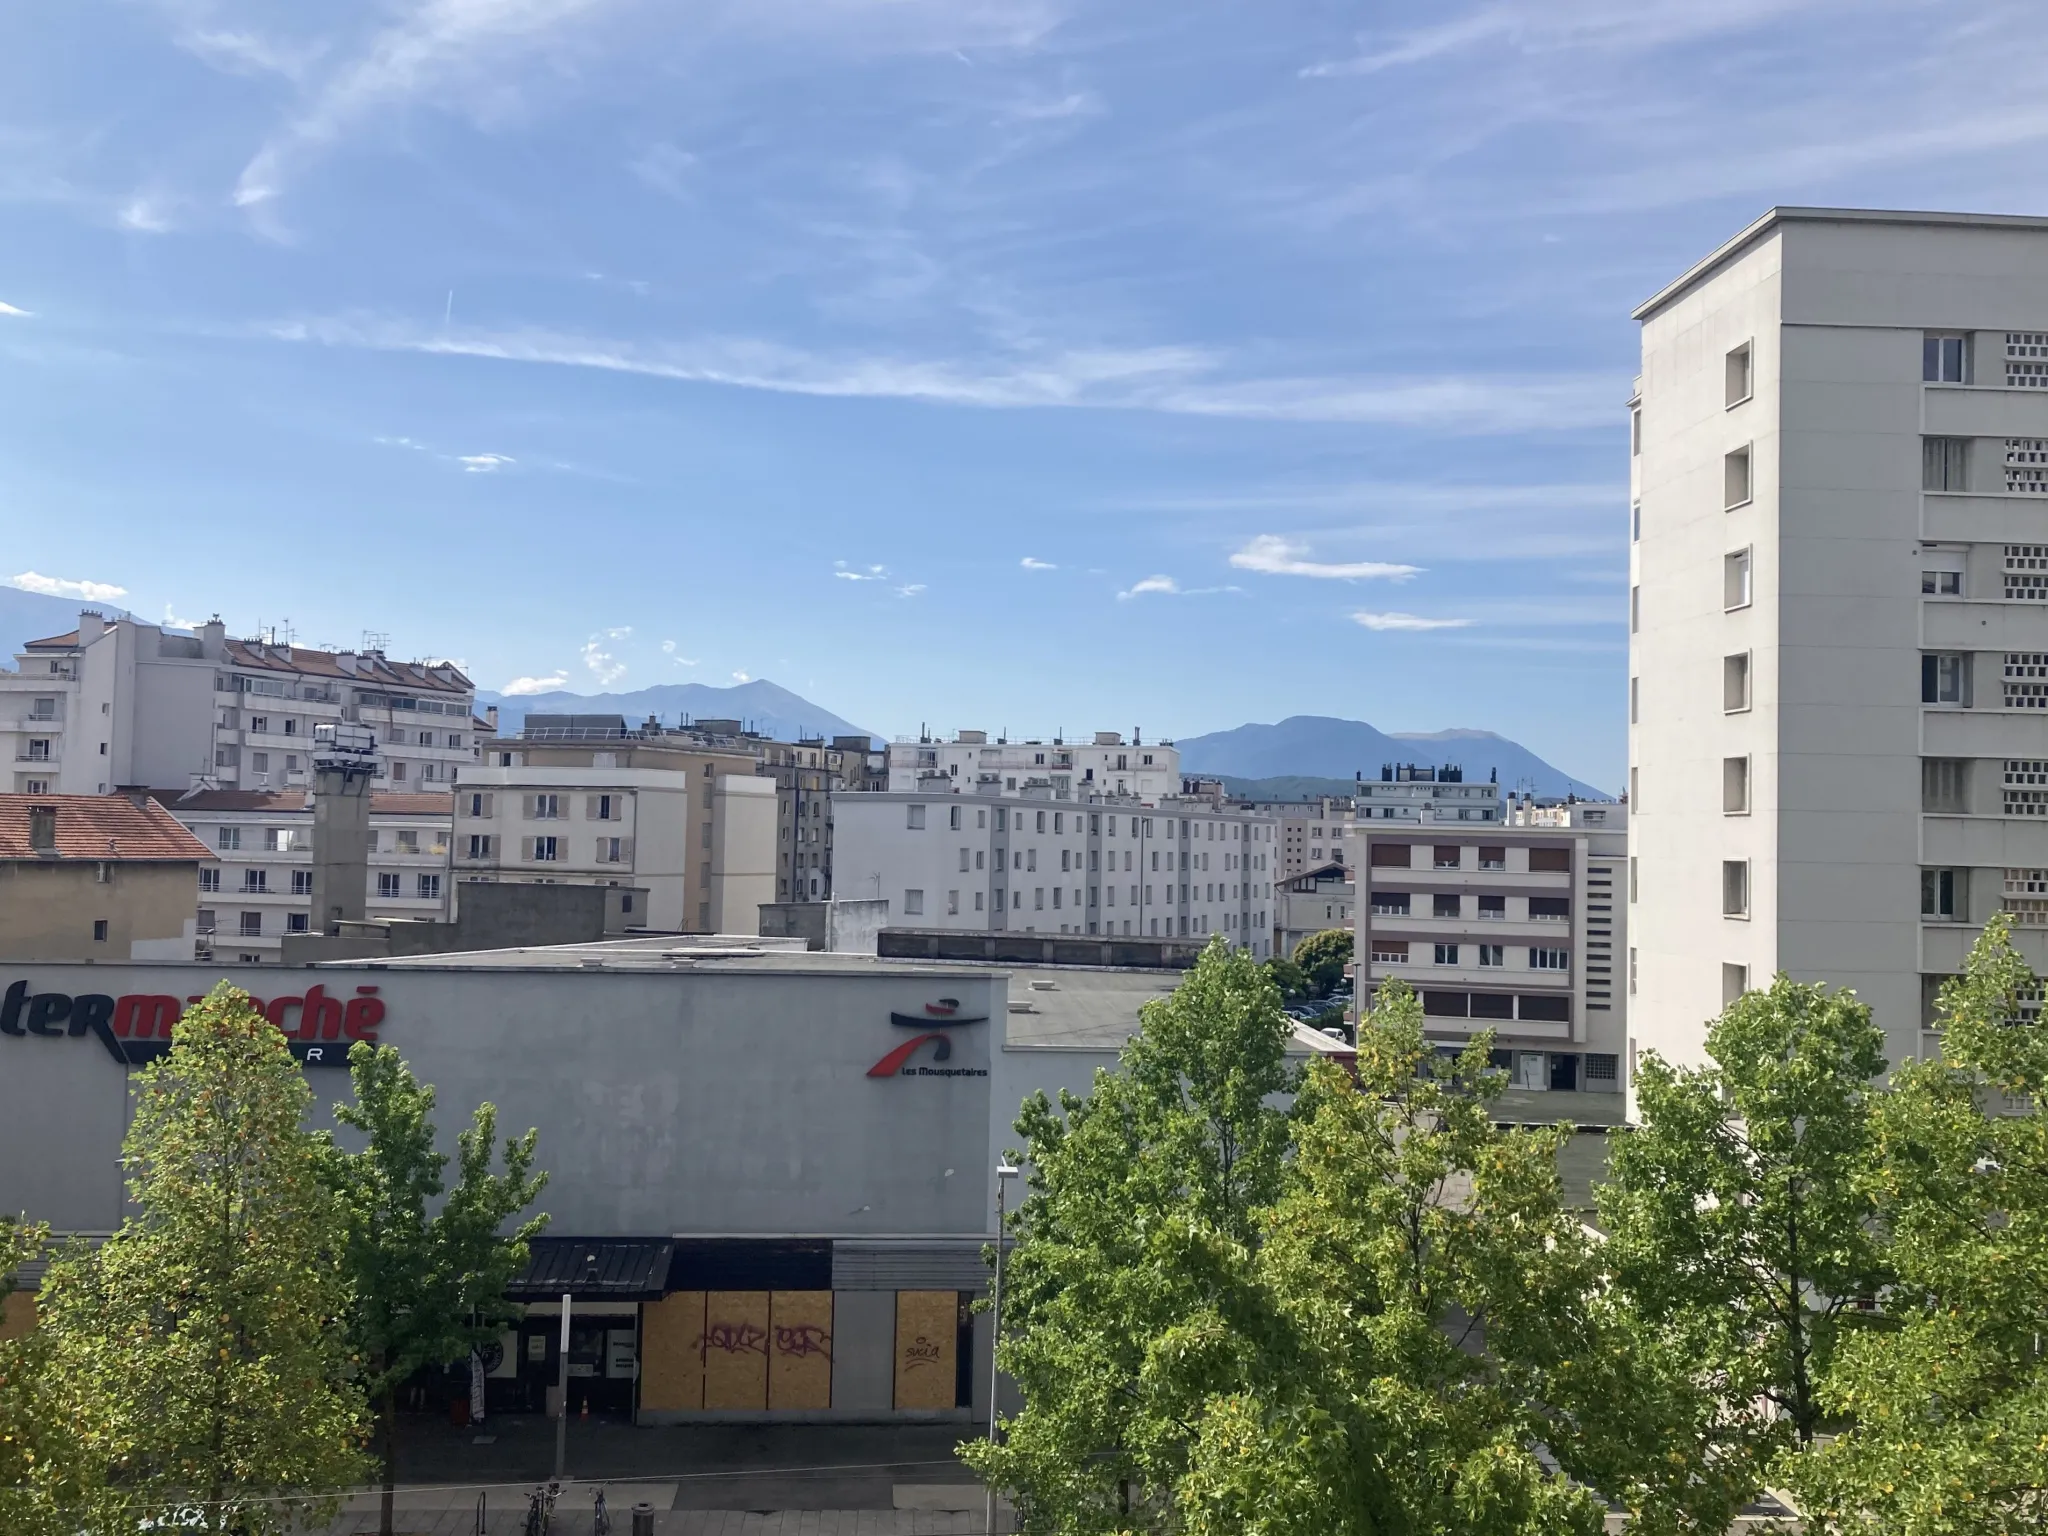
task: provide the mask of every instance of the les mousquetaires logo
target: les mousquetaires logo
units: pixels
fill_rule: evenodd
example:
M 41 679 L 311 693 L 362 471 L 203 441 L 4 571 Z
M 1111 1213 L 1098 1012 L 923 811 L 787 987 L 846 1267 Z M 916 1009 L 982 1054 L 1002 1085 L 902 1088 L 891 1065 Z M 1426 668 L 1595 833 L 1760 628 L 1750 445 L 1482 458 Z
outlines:
M 921 1031 L 917 1035 L 888 1052 L 869 1069 L 866 1075 L 873 1079 L 899 1076 L 988 1076 L 987 1068 L 912 1067 L 908 1064 L 912 1056 L 927 1043 L 933 1044 L 932 1059 L 939 1062 L 950 1060 L 953 1045 L 948 1029 L 989 1022 L 986 1016 L 960 1017 L 958 999 L 942 998 L 933 1003 L 926 1003 L 922 1015 L 891 1012 L 890 1021 L 894 1027 Z

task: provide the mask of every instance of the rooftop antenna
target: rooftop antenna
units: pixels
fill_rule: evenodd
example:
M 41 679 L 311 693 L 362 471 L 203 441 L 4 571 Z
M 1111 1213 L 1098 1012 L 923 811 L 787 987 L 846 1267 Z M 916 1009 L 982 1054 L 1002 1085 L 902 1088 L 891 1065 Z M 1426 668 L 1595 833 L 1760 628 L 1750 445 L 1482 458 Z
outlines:
M 389 633 L 365 629 L 362 633 L 361 647 L 364 652 L 382 654 L 389 645 Z

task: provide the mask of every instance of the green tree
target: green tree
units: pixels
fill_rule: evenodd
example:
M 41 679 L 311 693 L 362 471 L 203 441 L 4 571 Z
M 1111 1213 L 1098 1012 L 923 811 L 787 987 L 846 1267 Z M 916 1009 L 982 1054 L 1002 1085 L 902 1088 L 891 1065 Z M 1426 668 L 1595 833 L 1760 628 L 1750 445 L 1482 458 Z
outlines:
M 488 1102 L 478 1106 L 467 1129 L 458 1134 L 457 1182 L 447 1191 L 444 1174 L 449 1158 L 436 1149 L 433 1087 L 419 1083 L 393 1047 L 357 1042 L 348 1057 L 356 1098 L 335 1108 L 336 1121 L 364 1136 L 363 1150 L 339 1155 L 333 1165 L 345 1233 L 342 1268 L 352 1287 L 349 1334 L 377 1420 L 377 1446 L 382 1469 L 381 1536 L 392 1536 L 397 1444 L 397 1389 L 422 1366 L 451 1363 L 496 1337 L 510 1315 L 503 1288 L 527 1263 L 529 1241 L 545 1226 L 546 1216 L 535 1216 L 508 1233 L 504 1228 L 539 1196 L 547 1175 L 532 1171 L 537 1131 L 503 1143 L 503 1173 L 492 1172 L 497 1110 Z
M 1300 966 L 1287 956 L 1277 955 L 1266 962 L 1266 968 L 1284 1002 L 1292 1002 L 1307 996 L 1309 989 L 1308 978 Z
M 1186 1357 L 1194 1340 L 1232 1337 L 1243 1295 L 1243 1262 L 1259 1210 L 1279 1194 L 1288 1119 L 1272 1101 L 1294 1085 L 1284 1054 L 1290 1030 L 1268 971 L 1218 938 L 1171 996 L 1148 1004 L 1116 1071 L 1098 1073 L 1089 1097 L 1063 1094 L 1057 1109 L 1042 1093 L 1027 1101 L 1017 1125 L 1030 1163 L 1028 1195 L 1012 1219 L 1018 1245 L 1007 1263 L 1001 1364 L 1022 1388 L 1025 1404 L 998 1448 L 976 1441 L 962 1452 L 985 1477 L 1016 1496 L 1025 1528 L 1033 1532 L 1111 1532 L 1158 1525 L 1160 1504 L 1184 1469 L 1201 1397 L 1216 1385 L 1193 1380 Z
M 2037 1021 L 2021 1022 L 2022 1001 L 2039 999 L 2039 983 L 2012 947 L 2008 916 L 1987 924 L 1962 975 L 1945 985 L 1938 1003 L 1944 1018 L 1940 1059 L 1903 1065 L 1876 1110 L 1878 1165 L 1866 1175 L 1896 1274 L 1879 1315 L 1845 1339 L 1821 1380 L 1822 1408 L 1849 1421 L 1843 1433 L 1792 1469 L 1791 1482 L 1811 1520 L 1826 1519 L 1837 1529 L 1895 1536 L 1989 1536 L 2048 1527 L 2048 1134 L 2048 1035 Z
M 1353 936 L 1350 929 L 1328 929 L 1308 936 L 1296 945 L 1292 959 L 1308 980 L 1311 995 L 1319 997 L 1327 997 L 1343 980 L 1345 967 L 1351 963 L 1353 952 Z
M 115 1529 L 121 1506 L 105 1485 L 106 1447 L 66 1374 L 53 1366 L 53 1340 L 47 1329 L 32 1327 L 0 1342 L 0 1530 L 11 1536 L 72 1536 Z M 13 1275 L 43 1252 L 48 1228 L 0 1218 L 0 1307 L 6 1303 Z M 15 1306 L 31 1304 L 25 1295 Z
M 99 1250 L 67 1252 L 52 1265 L 41 1294 L 55 1368 L 76 1382 L 87 1422 L 106 1425 L 114 1476 L 149 1510 L 197 1508 L 208 1532 L 260 1536 L 332 1507 L 336 1491 L 361 1479 L 365 1412 L 346 1352 L 347 1285 L 338 1265 L 346 1234 L 328 1181 L 330 1153 L 324 1138 L 303 1128 L 312 1095 L 282 1036 L 241 994 L 224 983 L 179 1020 L 169 1056 L 141 1071 L 123 1157 L 134 1214 Z
M 1555 1155 L 1569 1128 L 1502 1132 L 1487 1110 L 1502 1081 L 1487 1068 L 1488 1038 L 1478 1037 L 1456 1061 L 1440 1058 L 1424 1037 L 1417 998 L 1397 981 L 1382 987 L 1360 1031 L 1355 1083 L 1334 1065 L 1316 1064 L 1298 1104 L 1294 1155 L 1249 1264 L 1255 1302 L 1239 1309 L 1252 1323 L 1226 1350 L 1211 1343 L 1199 1381 L 1225 1383 L 1201 1403 L 1195 1447 L 1174 1498 L 1186 1531 L 1202 1536 L 1255 1530 L 1275 1536 L 1369 1536 L 1396 1531 L 1422 1536 L 1509 1536 L 1600 1531 L 1604 1504 L 1537 1456 L 1554 1427 L 1546 1405 L 1591 1345 L 1592 1242 L 1561 1206 Z
M 1666 1362 L 1696 1361 L 1697 1385 L 1718 1402 L 1711 1459 L 1727 1485 L 1739 1491 L 1761 1489 L 1788 1453 L 1810 1445 L 1826 1414 L 1817 1388 L 1846 1320 L 1886 1279 L 1865 1177 L 1872 1165 L 1874 1079 L 1885 1069 L 1881 1034 L 1853 994 L 1781 978 L 1734 1001 L 1708 1031 L 1709 1067 L 1681 1070 L 1647 1052 L 1635 1073 L 1641 1125 L 1614 1139 L 1607 1182 L 1595 1191 L 1617 1298 Z M 1673 1451 L 1698 1466 L 1711 1458 L 1697 1443 Z

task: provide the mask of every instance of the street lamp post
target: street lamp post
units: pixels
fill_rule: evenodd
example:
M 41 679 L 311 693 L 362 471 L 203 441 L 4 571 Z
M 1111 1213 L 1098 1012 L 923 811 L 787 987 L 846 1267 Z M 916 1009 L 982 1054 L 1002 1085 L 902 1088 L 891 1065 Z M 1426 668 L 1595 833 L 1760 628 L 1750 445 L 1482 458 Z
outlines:
M 998 1376 L 996 1354 L 1000 1339 L 1007 1182 L 1019 1175 L 1020 1169 L 1005 1158 L 997 1165 L 997 1226 L 992 1301 L 991 1354 L 990 1358 L 988 1440 L 992 1448 L 997 1442 Z M 996 1495 L 994 1482 L 990 1480 L 986 1489 L 986 1536 L 996 1536 Z

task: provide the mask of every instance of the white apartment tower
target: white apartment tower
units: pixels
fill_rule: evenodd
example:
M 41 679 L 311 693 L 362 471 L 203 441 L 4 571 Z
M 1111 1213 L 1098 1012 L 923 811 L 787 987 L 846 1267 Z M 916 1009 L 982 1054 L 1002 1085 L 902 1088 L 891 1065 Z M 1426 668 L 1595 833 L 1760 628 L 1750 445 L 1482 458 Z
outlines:
M 1993 911 L 2016 911 L 2029 963 L 2048 969 L 2048 339 L 2048 219 L 1788 208 L 1770 212 L 1641 306 L 1642 370 L 1631 412 L 1629 1015 L 1633 1045 L 1697 1062 L 1708 1022 L 1730 997 L 1779 973 L 1853 987 L 1874 1010 L 1893 1061 L 1928 1052 L 1933 996 Z

